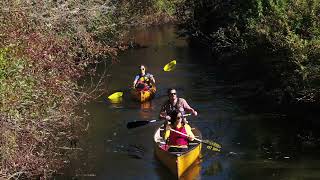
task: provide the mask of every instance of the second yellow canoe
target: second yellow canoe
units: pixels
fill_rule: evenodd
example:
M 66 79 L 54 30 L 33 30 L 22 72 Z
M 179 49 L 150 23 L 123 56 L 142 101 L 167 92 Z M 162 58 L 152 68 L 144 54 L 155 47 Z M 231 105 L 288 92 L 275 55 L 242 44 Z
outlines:
M 154 86 L 151 87 L 151 88 L 147 90 L 143 90 L 131 89 L 131 94 L 133 98 L 134 99 L 140 102 L 144 102 L 152 99 L 155 95 L 156 91 L 156 87 Z

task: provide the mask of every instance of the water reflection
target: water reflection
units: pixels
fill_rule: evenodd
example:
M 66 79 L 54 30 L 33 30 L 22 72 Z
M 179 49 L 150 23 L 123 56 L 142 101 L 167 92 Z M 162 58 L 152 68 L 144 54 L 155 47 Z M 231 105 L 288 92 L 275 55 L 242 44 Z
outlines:
M 201 170 L 201 160 L 199 157 L 185 172 L 180 178 L 182 180 L 198 180 L 202 178 L 200 178 Z
M 128 150 L 127 148 L 128 154 L 131 158 L 142 159 L 144 157 L 145 151 L 144 147 L 140 145 L 136 145 L 133 144 L 129 145 Z
M 222 166 L 219 161 L 214 161 L 213 163 L 204 169 L 204 175 L 209 176 L 214 176 L 218 174 L 219 173 L 221 173 L 223 168 L 222 167 Z
M 142 103 L 141 104 L 141 110 L 148 110 L 152 109 L 152 102 L 151 101 L 147 101 Z
M 140 104 L 139 117 L 144 120 L 151 120 L 152 117 L 154 120 L 152 113 L 153 109 L 151 100 Z

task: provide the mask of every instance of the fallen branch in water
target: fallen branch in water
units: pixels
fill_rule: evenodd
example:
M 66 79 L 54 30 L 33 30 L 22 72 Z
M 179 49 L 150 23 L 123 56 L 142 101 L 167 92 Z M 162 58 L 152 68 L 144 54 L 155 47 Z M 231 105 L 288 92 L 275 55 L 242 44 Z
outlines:
M 71 148 L 67 147 L 63 146 L 65 147 L 57 147 L 58 149 L 69 150 L 78 150 L 83 151 L 83 149 L 81 148 Z
M 21 175 L 25 173 L 24 171 L 20 171 L 18 172 L 17 172 L 11 175 L 8 179 L 9 180 L 10 179 L 14 179 L 12 178 L 16 179 L 19 179 Z
M 97 175 L 95 174 L 76 174 L 76 177 L 94 177 Z

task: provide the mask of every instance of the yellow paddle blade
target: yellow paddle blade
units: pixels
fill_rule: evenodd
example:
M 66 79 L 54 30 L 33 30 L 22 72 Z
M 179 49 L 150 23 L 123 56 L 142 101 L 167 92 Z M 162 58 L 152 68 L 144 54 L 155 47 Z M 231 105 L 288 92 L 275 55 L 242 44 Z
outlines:
M 122 102 L 122 97 L 114 99 L 109 99 L 109 101 L 113 104 L 118 104 Z
M 212 146 L 207 146 L 207 149 L 218 152 L 222 151 L 220 149 Z
M 163 69 L 165 71 L 170 71 L 174 69 L 176 65 L 176 60 L 172 60 L 172 61 L 165 65 Z
M 215 142 L 211 142 L 211 145 L 217 148 L 221 148 L 221 145 Z
M 123 93 L 124 92 L 116 92 L 114 93 L 109 96 L 108 95 L 108 99 L 112 100 L 122 97 Z
M 221 145 L 213 141 L 207 140 L 203 140 L 203 142 L 210 146 L 212 146 L 216 148 L 219 148 L 220 150 L 221 146 Z

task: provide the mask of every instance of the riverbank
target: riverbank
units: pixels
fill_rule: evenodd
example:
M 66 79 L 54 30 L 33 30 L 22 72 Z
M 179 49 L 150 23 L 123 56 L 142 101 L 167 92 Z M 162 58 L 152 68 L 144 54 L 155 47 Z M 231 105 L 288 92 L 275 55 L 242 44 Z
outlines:
M 118 52 L 127 49 L 127 44 L 123 40 L 133 22 L 127 21 L 127 17 L 135 18 L 138 22 L 141 14 L 135 14 L 136 5 L 125 1 L 115 3 L 100 1 L 87 1 L 82 3 L 62 2 L 41 2 L 37 3 L 29 2 L 1 2 L 1 14 L 0 31 L 1 36 L 0 47 L 0 130 L 0 143 L 1 147 L 0 156 L 0 178 L 48 178 L 59 169 L 69 164 L 66 154 L 75 152 L 80 149 L 78 140 L 85 134 L 89 125 L 83 118 L 87 113 L 78 107 L 106 92 L 102 83 L 106 71 L 101 74 L 96 74 L 96 64 L 101 61 L 107 66 L 116 62 Z M 156 9 L 154 4 L 148 4 L 139 7 L 141 11 L 147 8 L 150 18 L 145 18 L 144 25 L 148 25 L 149 19 L 153 19 L 150 14 L 161 15 L 155 17 L 157 24 L 162 24 L 164 9 Z M 90 80 L 80 84 L 78 80 L 87 79 L 83 77 L 91 77 L 102 80 L 94 85 Z

